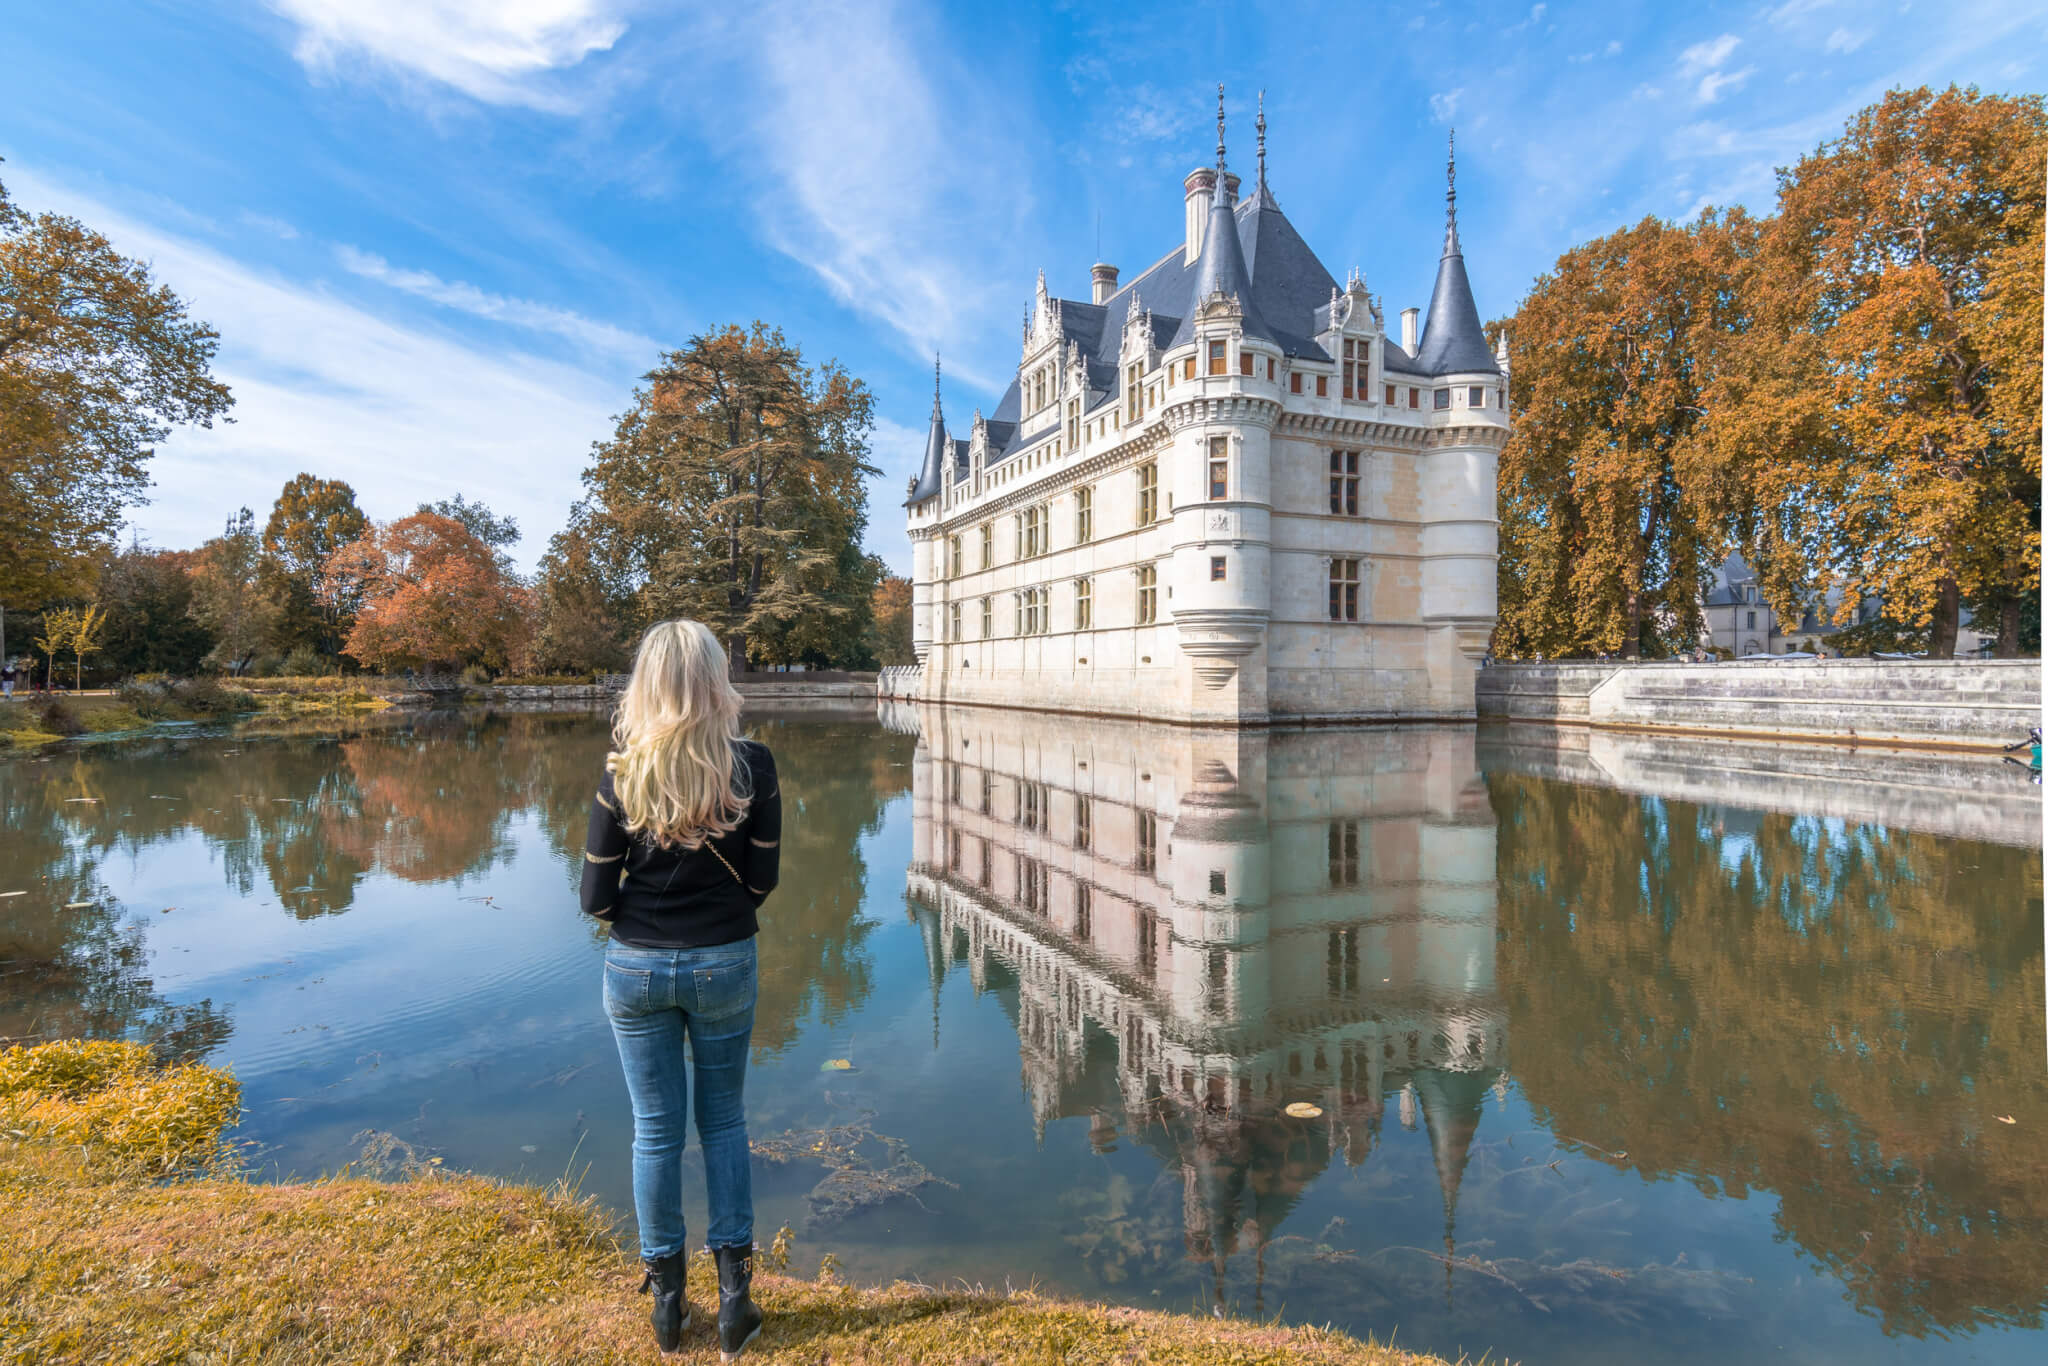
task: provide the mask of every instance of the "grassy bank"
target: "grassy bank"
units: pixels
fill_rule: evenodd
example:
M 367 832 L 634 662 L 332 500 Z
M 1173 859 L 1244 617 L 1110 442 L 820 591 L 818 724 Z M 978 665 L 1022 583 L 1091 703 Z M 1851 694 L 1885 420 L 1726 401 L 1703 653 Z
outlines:
M 11 702 L 0 702 L 0 750 L 33 748 L 75 736 L 140 731 L 165 722 L 226 721 L 257 714 L 343 716 L 384 709 L 392 704 L 386 699 L 405 691 L 403 683 L 379 678 L 322 677 L 297 678 L 169 680 L 139 688 L 129 683 L 108 694 L 17 695 Z
M 160 1070 L 137 1045 L 58 1043 L 0 1053 L 0 1287 L 0 1362 L 656 1362 L 634 1264 L 595 1205 L 568 1192 L 437 1173 L 395 1183 L 348 1178 L 269 1185 L 240 1179 L 220 1133 L 238 1112 L 239 1091 L 227 1073 L 197 1065 Z M 1327 1331 L 1203 1319 L 1044 1298 L 903 1286 L 866 1290 L 788 1275 L 786 1268 L 756 1277 L 769 1328 L 745 1360 L 765 1363 L 1034 1363 L 1427 1366 L 1427 1359 Z M 689 1280 L 699 1318 L 685 1345 L 686 1359 L 713 1359 L 711 1271 L 701 1258 Z

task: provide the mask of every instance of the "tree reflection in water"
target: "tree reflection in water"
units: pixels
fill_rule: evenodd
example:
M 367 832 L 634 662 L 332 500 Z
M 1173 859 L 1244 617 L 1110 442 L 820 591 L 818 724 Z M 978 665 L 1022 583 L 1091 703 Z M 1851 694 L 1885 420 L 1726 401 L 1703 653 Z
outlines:
M 2039 1325 L 2048 1299 L 2042 1256 L 2048 1234 L 2048 1088 L 2042 1073 L 2042 890 L 2040 852 L 1807 817 L 1675 802 L 1512 773 L 1494 773 L 1489 782 L 1500 821 L 1501 979 L 1516 1042 L 1514 1074 L 1539 1114 L 1593 1157 L 1656 1178 L 1680 1178 L 1715 1196 L 1775 1195 L 1777 1225 L 1895 1334 L 1951 1333 L 1989 1324 Z

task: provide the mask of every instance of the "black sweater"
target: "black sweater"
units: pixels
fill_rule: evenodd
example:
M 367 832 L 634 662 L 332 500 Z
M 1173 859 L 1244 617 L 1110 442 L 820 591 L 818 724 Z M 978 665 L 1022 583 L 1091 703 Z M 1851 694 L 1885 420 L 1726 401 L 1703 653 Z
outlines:
M 742 740 L 736 748 L 752 777 L 753 799 L 736 829 L 696 849 L 665 847 L 628 833 L 623 823 L 609 770 L 601 778 L 591 812 L 581 888 L 582 910 L 612 925 L 611 938 L 630 945 L 663 948 L 706 947 L 741 941 L 758 933 L 756 910 L 778 883 L 781 816 L 778 782 L 772 754 L 763 743 Z

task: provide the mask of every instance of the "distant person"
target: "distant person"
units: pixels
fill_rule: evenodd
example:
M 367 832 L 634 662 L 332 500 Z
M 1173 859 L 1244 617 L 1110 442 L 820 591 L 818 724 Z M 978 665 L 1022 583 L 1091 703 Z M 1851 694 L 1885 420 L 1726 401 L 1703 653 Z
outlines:
M 12 659 L 0 663 L 0 696 L 10 700 L 13 695 L 17 678 L 17 671 Z
M 763 1316 L 750 1297 L 753 1226 L 750 1157 L 742 1094 L 757 992 L 756 911 L 778 884 L 781 813 L 776 769 L 767 746 L 738 735 L 739 696 L 728 681 L 726 654 L 710 630 L 694 620 L 655 624 L 644 634 L 612 728 L 616 750 L 608 756 L 592 807 L 581 890 L 581 909 L 612 926 L 603 967 L 603 1000 L 617 1043 L 634 1112 L 633 1189 L 655 1337 L 663 1353 L 677 1352 L 692 1315 L 685 1293 L 687 1249 L 680 1174 L 694 1070 L 694 1117 L 705 1166 L 710 1223 L 706 1235 L 719 1277 L 717 1328 L 723 1359 L 731 1363 L 760 1332 Z

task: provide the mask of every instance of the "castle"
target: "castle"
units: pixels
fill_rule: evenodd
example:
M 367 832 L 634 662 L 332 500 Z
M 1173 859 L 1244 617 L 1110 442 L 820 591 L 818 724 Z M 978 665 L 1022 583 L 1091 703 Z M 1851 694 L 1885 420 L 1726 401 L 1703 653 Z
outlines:
M 1474 716 L 1473 673 L 1496 621 L 1496 456 L 1509 430 L 1506 341 L 1489 350 L 1466 274 L 1457 230 L 1453 158 L 1443 250 L 1426 318 L 1405 309 L 1397 340 L 1356 270 L 1341 288 L 1283 214 L 1265 177 L 1265 121 L 1260 111 L 1258 176 L 1248 199 L 1226 166 L 1220 86 L 1216 164 L 1185 177 L 1184 240 L 1124 286 L 1114 265 L 1095 264 L 1089 302 L 1053 298 L 1041 271 L 1015 376 L 991 416 L 976 412 L 966 440 L 950 436 L 935 392 L 926 453 L 906 502 L 913 561 L 913 630 L 921 699 L 1227 725 Z

